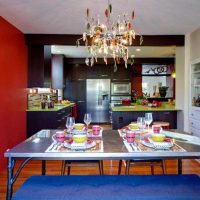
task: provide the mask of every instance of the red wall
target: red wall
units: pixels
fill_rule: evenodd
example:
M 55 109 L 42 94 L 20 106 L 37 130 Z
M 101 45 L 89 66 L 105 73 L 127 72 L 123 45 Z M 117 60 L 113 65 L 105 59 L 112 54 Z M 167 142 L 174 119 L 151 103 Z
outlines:
M 5 169 L 7 162 L 6 158 L 4 158 L 4 153 L 7 149 L 12 147 L 21 141 L 26 137 L 26 111 L 27 98 L 26 94 L 27 80 L 27 49 L 25 45 L 24 36 L 22 32 L 21 32 L 1 17 L 0 18 L 0 142 L 0 170 Z

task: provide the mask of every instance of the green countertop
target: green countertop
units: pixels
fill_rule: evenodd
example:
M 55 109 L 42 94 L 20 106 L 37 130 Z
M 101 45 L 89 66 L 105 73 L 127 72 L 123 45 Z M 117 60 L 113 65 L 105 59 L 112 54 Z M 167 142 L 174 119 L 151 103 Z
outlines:
M 132 112 L 136 111 L 134 112 L 143 111 L 180 111 L 182 110 L 177 108 L 173 105 L 169 105 L 168 103 L 162 103 L 162 106 L 158 107 L 150 107 L 141 105 L 137 105 L 123 106 L 113 106 L 112 109 L 113 112 L 131 112 L 132 110 Z
M 47 105 L 45 109 L 40 109 L 42 108 L 38 106 L 34 106 L 27 109 L 26 111 L 55 111 L 53 112 L 58 111 L 65 108 L 74 106 L 75 104 L 76 103 L 71 103 L 69 104 L 65 104 L 67 105 L 62 104 L 64 105 L 59 104 L 55 104 L 54 107 L 55 108 L 51 108 L 49 109 L 48 110 Z

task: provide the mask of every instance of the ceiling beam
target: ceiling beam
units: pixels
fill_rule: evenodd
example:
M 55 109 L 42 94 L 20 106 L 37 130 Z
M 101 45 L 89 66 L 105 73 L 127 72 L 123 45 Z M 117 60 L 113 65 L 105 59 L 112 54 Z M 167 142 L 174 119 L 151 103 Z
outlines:
M 25 41 L 27 45 L 63 45 L 76 46 L 76 40 L 82 37 L 82 35 L 53 34 L 25 34 Z M 184 42 L 185 36 L 183 35 L 144 35 L 143 37 L 143 41 L 142 45 L 140 45 L 140 36 L 136 36 L 136 38 L 137 39 L 133 40 L 133 44 L 132 46 L 169 46 L 173 45 L 178 46 L 184 46 Z M 82 42 L 81 41 L 80 45 L 84 46 L 84 43 Z

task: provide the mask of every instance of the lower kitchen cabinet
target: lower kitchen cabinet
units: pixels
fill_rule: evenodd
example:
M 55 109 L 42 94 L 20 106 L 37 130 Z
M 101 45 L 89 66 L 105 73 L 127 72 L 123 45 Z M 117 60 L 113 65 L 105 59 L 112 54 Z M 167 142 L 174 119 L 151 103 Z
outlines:
M 29 137 L 31 136 L 42 129 L 64 129 L 65 127 L 66 119 L 67 117 L 72 115 L 72 107 L 66 107 L 57 111 L 28 111 L 27 114 L 27 137 Z
M 200 108 L 198 107 L 192 107 L 190 111 L 189 119 L 190 127 L 190 132 L 194 135 L 200 137 Z
M 119 129 L 129 124 L 134 121 L 136 122 L 138 117 L 144 117 L 146 112 L 144 111 L 138 111 L 130 112 L 132 111 L 126 112 L 115 111 L 113 112 L 112 113 L 112 129 L 117 130 L 115 129 Z M 153 121 L 162 121 L 169 122 L 170 124 L 170 128 L 172 129 L 176 129 L 177 127 L 177 111 L 151 111 L 151 112 L 153 115 Z

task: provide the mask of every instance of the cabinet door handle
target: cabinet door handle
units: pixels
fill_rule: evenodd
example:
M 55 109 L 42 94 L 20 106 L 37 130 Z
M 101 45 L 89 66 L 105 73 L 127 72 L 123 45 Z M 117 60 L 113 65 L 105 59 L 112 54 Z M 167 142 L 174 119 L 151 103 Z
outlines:
M 77 101 L 78 103 L 82 103 L 86 101 Z
M 107 77 L 109 75 L 102 74 L 104 75 L 100 75 L 103 77 Z

